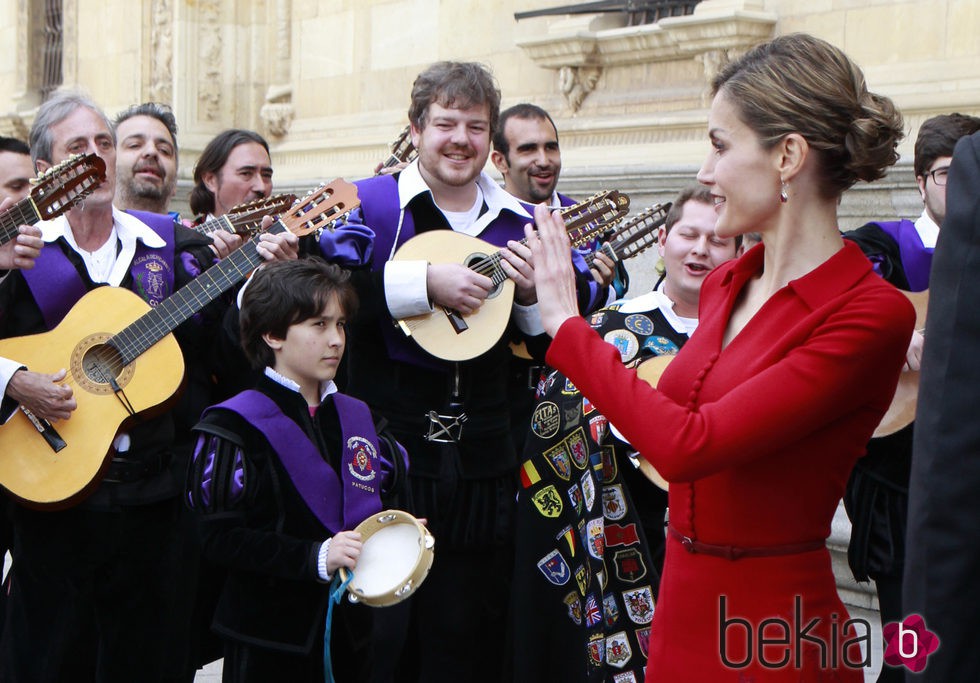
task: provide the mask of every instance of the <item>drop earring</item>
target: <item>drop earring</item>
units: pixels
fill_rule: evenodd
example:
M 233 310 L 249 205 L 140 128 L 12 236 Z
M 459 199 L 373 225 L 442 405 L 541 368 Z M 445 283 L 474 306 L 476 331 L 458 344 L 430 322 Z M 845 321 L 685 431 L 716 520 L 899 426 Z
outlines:
M 781 189 L 779 197 L 780 197 L 780 202 L 784 204 L 788 202 L 788 185 L 784 180 L 781 184 Z

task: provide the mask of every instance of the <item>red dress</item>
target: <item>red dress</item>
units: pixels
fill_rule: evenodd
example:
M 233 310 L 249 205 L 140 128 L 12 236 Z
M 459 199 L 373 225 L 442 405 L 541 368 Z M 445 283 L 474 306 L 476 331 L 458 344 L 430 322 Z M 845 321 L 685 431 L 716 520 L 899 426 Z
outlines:
M 901 293 L 880 279 L 857 247 L 849 243 L 828 261 L 775 293 L 723 351 L 722 340 L 733 305 L 744 284 L 762 269 L 762 246 L 712 272 L 702 290 L 699 328 L 665 372 L 656 392 L 620 363 L 619 352 L 597 336 L 583 319 L 572 319 L 561 326 L 546 359 L 572 381 L 670 483 L 670 520 L 678 535 L 701 543 L 779 552 L 789 546 L 819 544 L 819 550 L 734 559 L 689 550 L 675 536 L 668 539 L 660 599 L 653 619 L 646 681 L 677 683 L 688 681 L 863 681 L 862 658 L 858 646 L 844 647 L 868 636 L 845 628 L 849 617 L 838 596 L 825 540 L 852 466 L 890 403 L 914 324 L 914 310 Z

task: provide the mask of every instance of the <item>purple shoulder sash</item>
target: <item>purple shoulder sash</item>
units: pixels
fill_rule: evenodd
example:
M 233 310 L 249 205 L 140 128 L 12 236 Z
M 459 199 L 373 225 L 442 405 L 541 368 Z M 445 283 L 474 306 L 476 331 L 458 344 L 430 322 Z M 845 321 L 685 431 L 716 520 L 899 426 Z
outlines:
M 48 330 L 56 327 L 88 289 L 81 275 L 58 244 L 48 244 L 41 252 L 32 269 L 21 272 L 41 312 Z M 138 240 L 130 271 L 132 278 L 131 289 L 153 307 L 171 295 L 174 287 L 174 231 L 172 217 L 142 212 L 130 212 L 154 230 L 167 243 L 160 249 L 149 248 Z
M 340 476 L 324 459 L 316 447 L 299 426 L 285 415 L 271 398 L 257 390 L 247 390 L 205 412 L 218 408 L 229 410 L 241 416 L 262 433 L 278 456 L 291 481 L 310 510 L 331 534 L 352 529 L 365 518 L 381 510 L 380 488 L 382 475 L 379 443 L 370 409 L 360 400 L 339 393 L 332 395 L 340 420 L 344 450 Z

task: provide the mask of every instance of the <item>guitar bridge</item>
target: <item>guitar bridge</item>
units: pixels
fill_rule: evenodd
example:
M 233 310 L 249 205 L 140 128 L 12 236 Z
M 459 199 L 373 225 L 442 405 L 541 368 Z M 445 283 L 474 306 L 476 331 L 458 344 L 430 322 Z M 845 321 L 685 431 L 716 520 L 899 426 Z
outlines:
M 469 329 L 468 325 L 460 314 L 455 310 L 444 308 L 444 311 L 450 324 L 458 335 L 459 334 Z
M 62 438 L 50 423 L 46 420 L 37 416 L 30 410 L 21 405 L 20 409 L 50 447 L 56 453 L 64 449 L 67 445 L 66 441 Z

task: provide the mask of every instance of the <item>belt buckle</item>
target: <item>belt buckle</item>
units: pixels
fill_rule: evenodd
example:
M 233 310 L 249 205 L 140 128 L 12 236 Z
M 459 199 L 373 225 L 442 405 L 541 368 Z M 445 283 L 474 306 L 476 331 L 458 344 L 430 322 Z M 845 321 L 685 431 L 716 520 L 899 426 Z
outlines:
M 426 417 L 429 421 L 428 433 L 424 437 L 426 441 L 438 443 L 457 443 L 461 438 L 463 423 L 468 419 L 465 413 L 458 415 L 442 415 L 433 410 L 428 412 Z

